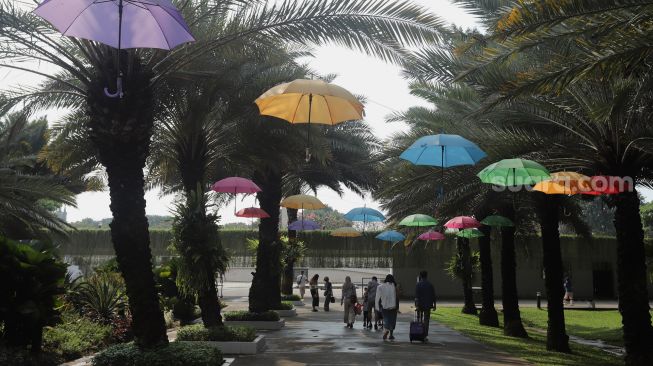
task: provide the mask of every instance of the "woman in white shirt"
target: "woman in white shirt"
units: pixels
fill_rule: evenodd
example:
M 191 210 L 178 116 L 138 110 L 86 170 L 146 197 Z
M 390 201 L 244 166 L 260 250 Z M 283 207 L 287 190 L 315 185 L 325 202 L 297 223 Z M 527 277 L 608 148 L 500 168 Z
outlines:
M 377 311 L 381 311 L 384 319 L 384 330 L 383 338 L 384 340 L 388 339 L 388 334 L 390 340 L 394 340 L 394 336 L 393 333 L 395 328 L 397 315 L 397 300 L 396 285 L 394 277 L 389 273 L 385 278 L 385 282 L 377 287 L 375 301 L 375 307 Z

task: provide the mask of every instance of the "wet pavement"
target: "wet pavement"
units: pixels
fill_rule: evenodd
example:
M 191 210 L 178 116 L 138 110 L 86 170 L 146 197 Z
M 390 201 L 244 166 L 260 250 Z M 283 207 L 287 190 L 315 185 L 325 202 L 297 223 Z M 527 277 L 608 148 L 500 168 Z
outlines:
M 382 341 L 382 331 L 362 329 L 362 317 L 358 317 L 353 329 L 345 328 L 342 321 L 343 313 L 339 304 L 333 304 L 333 311 L 312 313 L 309 306 L 297 308 L 299 316 L 286 319 L 286 327 L 279 331 L 259 331 L 266 336 L 266 350 L 258 355 L 237 357 L 233 366 L 272 365 L 276 366 L 325 365 L 372 365 L 376 366 L 407 365 L 419 366 L 424 365 L 530 365 L 525 360 L 517 359 L 483 345 L 441 325 L 431 322 L 428 344 L 410 343 L 408 339 L 408 329 L 412 314 L 408 304 L 402 304 L 402 312 L 399 316 L 394 341 Z

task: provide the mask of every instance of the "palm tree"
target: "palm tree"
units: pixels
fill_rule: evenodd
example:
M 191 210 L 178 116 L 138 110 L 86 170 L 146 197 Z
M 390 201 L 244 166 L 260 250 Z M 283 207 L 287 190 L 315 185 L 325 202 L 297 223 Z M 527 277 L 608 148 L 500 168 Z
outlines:
M 423 9 L 408 2 L 384 4 L 377 0 L 323 2 L 317 1 L 287 1 L 278 6 L 269 7 L 258 2 L 222 1 L 205 0 L 179 2 L 180 8 L 198 42 L 168 52 L 149 50 L 132 50 L 119 52 L 94 42 L 59 37 L 50 26 L 11 1 L 3 0 L 0 6 L 0 38 L 2 46 L 2 67 L 34 73 L 47 80 L 36 89 L 14 90 L 3 100 L 2 109 L 8 109 L 21 102 L 34 110 L 56 107 L 86 109 L 88 137 L 96 150 L 98 161 L 106 168 L 113 218 L 111 229 L 116 256 L 127 287 L 136 343 L 142 347 L 150 347 L 167 342 L 162 312 L 159 308 L 152 271 L 147 220 L 145 216 L 144 183 L 143 169 L 147 161 L 157 107 L 158 87 L 171 77 L 192 74 L 197 71 L 188 69 L 189 64 L 203 55 L 217 55 L 235 41 L 245 41 L 260 44 L 275 38 L 293 42 L 319 44 L 334 42 L 389 60 L 400 62 L 405 54 L 401 44 L 412 45 L 436 41 L 441 23 L 439 19 L 426 13 Z M 101 91 L 118 72 L 122 72 L 128 88 L 125 99 L 108 99 Z M 20 62 L 24 60 L 37 61 L 59 69 L 57 73 L 45 73 Z M 226 31 L 213 34 L 205 24 L 222 25 Z M 113 59 L 120 57 L 125 69 L 116 70 Z

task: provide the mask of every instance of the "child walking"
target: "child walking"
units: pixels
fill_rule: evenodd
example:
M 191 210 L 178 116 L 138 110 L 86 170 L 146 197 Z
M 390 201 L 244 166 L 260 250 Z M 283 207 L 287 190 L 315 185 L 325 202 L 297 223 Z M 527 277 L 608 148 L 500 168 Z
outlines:
M 369 295 L 367 287 L 365 287 L 363 291 L 363 320 L 364 322 L 363 327 L 366 328 L 371 328 L 371 316 L 368 305 L 369 305 Z

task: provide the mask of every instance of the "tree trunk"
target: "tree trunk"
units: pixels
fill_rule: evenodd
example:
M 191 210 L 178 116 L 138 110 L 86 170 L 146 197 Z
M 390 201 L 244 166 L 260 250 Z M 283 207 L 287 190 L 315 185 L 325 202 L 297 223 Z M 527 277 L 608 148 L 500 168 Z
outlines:
M 515 227 L 501 227 L 501 234 L 502 243 L 501 252 L 502 297 L 502 302 L 504 318 L 504 334 L 513 337 L 528 338 L 521 319 L 518 301 L 518 294 L 516 280 L 516 266 L 515 245 L 514 241 L 515 237 Z M 514 221 L 515 215 L 514 208 L 511 204 L 504 209 L 503 215 Z
M 494 305 L 493 274 L 491 252 L 491 227 L 487 226 L 481 226 L 479 229 L 485 236 L 478 238 L 480 255 L 481 273 L 481 281 L 483 302 L 482 307 L 479 313 L 479 321 L 480 325 L 498 327 L 499 325 L 498 315 Z
M 257 194 L 261 208 L 268 213 L 271 217 L 261 219 L 259 226 L 259 244 L 257 250 L 256 266 L 249 294 L 249 311 L 258 313 L 270 310 L 279 309 L 281 305 L 280 289 L 281 265 L 280 255 L 281 251 L 281 244 L 279 238 L 279 205 L 281 201 L 282 177 L 280 173 L 268 172 L 262 177 L 259 173 L 254 177 L 254 181 L 263 190 Z
M 547 350 L 551 350 L 561 352 L 571 352 L 569 345 L 569 338 L 566 333 L 565 327 L 563 299 L 564 295 L 563 280 L 563 266 L 559 233 L 559 219 L 560 197 L 552 195 L 544 196 L 541 193 L 540 202 L 540 220 L 543 250 L 543 260 L 545 279 L 545 286 L 547 298 L 548 328 L 547 326 Z
M 293 294 L 294 272 L 294 266 L 295 262 L 291 261 L 285 265 L 284 269 L 284 273 L 282 283 L 282 288 L 281 290 L 282 294 Z M 297 214 L 298 210 L 294 209 L 287 209 L 288 221 L 289 223 L 293 222 L 297 220 Z M 288 238 L 289 242 L 293 241 L 297 239 L 297 231 L 293 230 L 288 230 Z
M 223 325 L 221 315 L 221 310 L 216 287 L 215 286 L 215 270 L 209 269 L 205 269 L 214 281 L 214 285 L 206 288 L 199 292 L 198 297 L 198 304 L 201 310 L 201 317 L 205 328 Z
M 150 74 L 142 69 L 139 61 L 134 60 L 125 82 L 126 90 L 125 99 L 111 99 L 104 96 L 103 88 L 108 84 L 103 76 L 99 75 L 89 87 L 88 108 L 90 137 L 97 148 L 100 162 L 106 167 L 113 219 L 110 225 L 112 240 L 118 264 L 124 278 L 132 319 L 132 328 L 137 346 L 146 348 L 168 343 L 162 309 L 160 307 L 154 279 L 147 218 L 145 213 L 144 182 L 143 168 L 148 155 L 153 123 L 152 107 L 153 103 L 152 91 L 149 85 Z
M 464 305 L 461 313 L 470 314 L 477 314 L 477 310 L 474 302 L 472 288 L 472 281 L 473 271 L 471 263 L 471 252 L 468 239 L 459 237 L 457 240 L 458 252 L 462 262 L 462 273 L 463 277 L 462 279 L 464 299 Z
M 614 222 L 617 240 L 617 262 L 619 309 L 622 319 L 626 355 L 625 360 L 627 365 L 653 365 L 653 332 L 649 310 L 644 243 L 644 237 L 639 208 L 640 202 L 636 191 L 622 193 L 615 197 L 615 211 Z

